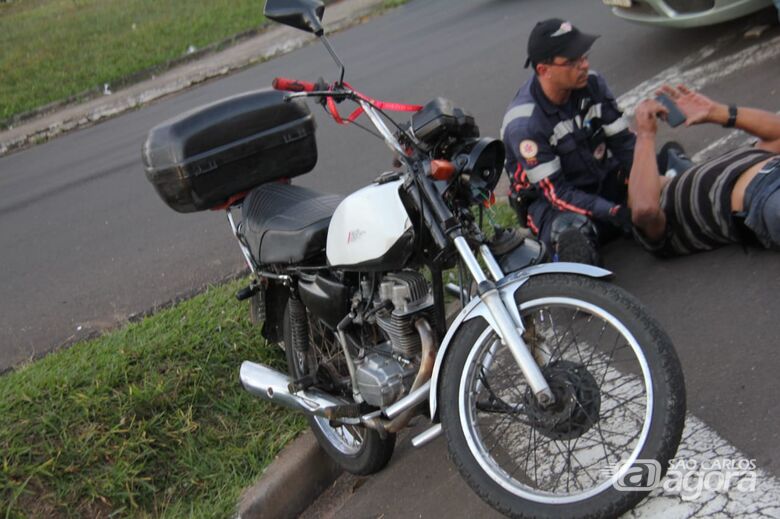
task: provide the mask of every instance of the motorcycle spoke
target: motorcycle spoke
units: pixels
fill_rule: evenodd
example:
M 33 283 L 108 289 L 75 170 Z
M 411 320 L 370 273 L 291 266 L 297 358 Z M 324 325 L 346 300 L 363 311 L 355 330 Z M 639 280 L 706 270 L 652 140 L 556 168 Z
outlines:
M 599 390 L 601 391 L 602 388 L 607 375 L 609 372 L 609 367 L 613 358 L 621 336 L 616 336 L 615 343 L 610 353 L 608 361 L 601 381 L 599 384 Z
M 346 366 L 343 360 L 343 352 L 332 331 L 323 325 L 320 320 L 313 318 L 309 313 L 309 353 L 312 359 L 320 384 L 326 385 L 330 384 L 336 388 L 344 388 L 344 381 L 350 381 Z M 345 454 L 355 454 L 360 450 L 365 440 L 365 427 L 350 425 L 332 426 L 328 420 L 324 418 L 314 417 L 319 428 L 333 446 Z M 323 380 L 324 376 L 331 380 Z
M 570 328 L 567 328 L 564 333 L 562 338 L 559 338 L 553 321 L 552 314 L 548 311 L 548 315 L 550 316 L 551 328 L 558 346 L 556 346 L 551 354 L 550 362 L 554 362 L 556 359 L 555 355 L 560 349 L 563 344 L 563 339 L 565 339 L 569 332 Z M 563 355 L 567 352 L 571 345 L 571 343 L 566 346 L 566 348 L 560 352 L 560 356 L 557 358 L 563 358 Z
M 573 336 L 572 340 L 576 350 L 579 358 L 580 364 L 585 365 L 585 363 L 577 340 L 577 336 L 573 329 L 574 329 L 574 323 L 580 311 L 581 310 L 577 309 L 572 316 L 570 327 L 571 330 L 572 328 Z
M 554 489 L 557 488 L 564 473 L 569 473 L 563 469 L 559 471 L 558 470 L 558 474 L 554 481 L 553 480 L 550 486 L 550 487 Z
M 588 469 L 579 459 L 574 453 L 574 451 L 570 451 L 569 454 L 570 454 L 570 458 L 573 458 L 577 463 L 588 478 L 594 483 L 598 483 L 598 480 L 593 477 L 590 473 Z
M 601 344 L 602 339 L 606 330 L 607 323 L 605 322 L 604 322 L 598 339 L 596 342 L 597 344 Z M 592 363 L 593 359 L 596 354 L 597 350 L 598 349 L 594 347 L 591 352 L 591 356 L 588 360 L 588 362 L 587 366 L 589 367 L 593 365 Z M 592 317 L 591 315 L 591 319 L 592 321 Z
M 622 408 L 621 406 L 617 406 L 612 408 L 607 412 L 602 415 L 601 420 L 608 420 L 612 418 Z M 630 409 L 626 408 L 625 411 L 632 416 L 633 419 L 640 422 L 644 420 L 644 417 L 640 415 Z M 643 397 L 645 395 L 637 395 L 635 398 Z
M 609 455 L 607 452 L 606 446 L 608 443 L 604 437 L 603 432 L 601 427 L 601 423 L 603 419 L 603 416 L 602 419 L 595 422 L 596 428 L 601 439 L 601 443 L 600 444 L 604 453 L 604 460 L 609 464 Z M 577 398 L 576 402 L 580 409 L 585 410 Z M 590 420 L 592 425 L 594 423 Z M 617 459 L 619 460 L 619 456 Z M 575 445 L 576 448 L 576 442 Z
M 574 384 L 589 384 L 563 398 L 573 397 L 574 415 L 558 407 L 560 417 L 550 416 L 544 420 L 544 411 L 530 407 L 534 402 L 521 371 L 505 346 L 495 347 L 496 336 L 492 335 L 482 343 L 469 391 L 473 421 L 483 450 L 492 464 L 499 468 L 501 477 L 512 484 L 536 492 L 561 496 L 583 492 L 606 483 L 609 465 L 622 459 L 636 448 L 645 419 L 647 388 L 640 376 L 641 367 L 633 349 L 622 333 L 607 320 L 579 306 L 544 305 L 522 316 L 527 325 L 524 338 L 535 357 L 549 367 L 549 376 L 566 377 L 565 370 L 579 367 L 584 373 L 558 379 L 556 392 Z M 567 420 L 578 420 L 569 426 Z
M 603 431 L 601 427 L 601 421 L 596 422 L 596 430 L 597 430 L 602 442 L 602 448 L 604 452 L 604 459 L 607 464 L 609 464 L 609 454 L 607 451 L 606 447 L 608 443 L 604 437 Z M 616 462 L 620 460 L 620 457 L 615 454 L 616 458 Z
M 505 417 L 506 421 L 506 425 L 502 428 L 501 434 L 496 435 L 496 439 L 488 450 L 490 452 L 500 443 L 504 435 L 513 424 L 515 418 L 511 415 L 506 415 Z
M 527 449 L 524 468 L 524 472 L 527 476 L 528 472 L 528 464 L 530 460 L 531 454 L 533 451 L 534 455 L 536 451 L 534 447 Z M 529 440 L 528 442 L 532 447 L 533 443 L 533 437 L 535 433 L 535 429 L 529 426 Z M 536 462 L 534 462 L 534 467 L 536 466 Z M 535 480 L 535 483 L 538 484 L 538 481 Z
M 513 359 L 511 359 L 500 369 L 499 373 L 502 375 L 508 375 L 504 379 L 505 385 L 496 386 L 496 383 L 487 384 L 487 377 L 484 372 L 484 362 L 480 363 L 482 367 L 480 369 L 480 380 L 486 388 L 488 386 L 495 388 L 490 392 L 494 395 L 499 392 L 510 391 L 520 400 L 524 399 L 522 392 L 519 390 L 517 382 L 520 378 L 519 369 L 515 364 Z M 499 357 L 496 355 L 493 362 L 494 365 Z M 508 353 L 508 349 L 504 347 L 504 353 Z M 514 376 L 511 376 L 511 371 L 514 371 Z

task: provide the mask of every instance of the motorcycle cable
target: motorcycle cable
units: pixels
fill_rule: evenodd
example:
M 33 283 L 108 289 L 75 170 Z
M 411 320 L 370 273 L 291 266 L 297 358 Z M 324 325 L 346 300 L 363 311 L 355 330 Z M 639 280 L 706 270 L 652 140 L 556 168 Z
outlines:
M 419 112 L 423 107 L 420 105 L 413 105 L 382 101 L 376 100 L 361 93 L 353 89 L 349 83 L 344 82 L 340 85 L 347 88 L 348 92 L 343 92 L 344 97 L 354 100 L 363 101 L 380 114 L 396 128 L 406 139 L 410 145 L 414 147 L 416 152 L 421 153 L 423 152 L 414 136 L 410 134 L 391 117 L 387 114 L 385 110 L 401 111 L 408 112 Z M 361 106 L 357 108 L 345 119 L 339 114 L 336 105 L 335 96 L 327 96 L 327 108 L 331 116 L 337 123 L 342 125 L 350 123 L 356 124 L 355 120 L 365 112 Z M 337 85 L 330 86 L 331 92 Z
M 345 119 L 339 114 L 336 104 L 346 99 L 350 99 L 356 102 L 364 102 L 388 121 L 404 136 L 407 144 L 414 148 L 418 155 L 424 153 L 415 137 L 410 134 L 384 111 L 388 110 L 410 112 L 419 112 L 424 106 L 376 100 L 353 89 L 350 84 L 341 80 L 337 83 L 330 85 L 321 80 L 317 83 L 311 83 L 283 78 L 275 78 L 273 84 L 274 89 L 296 92 L 285 97 L 289 100 L 299 97 L 319 97 L 319 101 L 338 125 L 354 124 L 382 140 L 383 138 L 355 122 L 358 117 L 364 113 L 363 107 L 359 106 Z M 408 165 L 410 165 L 408 153 L 404 153 Z
M 382 136 L 377 132 L 355 121 L 345 121 L 345 125 L 347 124 L 358 127 L 371 135 L 377 139 L 382 140 Z M 326 109 L 327 113 L 327 107 Z

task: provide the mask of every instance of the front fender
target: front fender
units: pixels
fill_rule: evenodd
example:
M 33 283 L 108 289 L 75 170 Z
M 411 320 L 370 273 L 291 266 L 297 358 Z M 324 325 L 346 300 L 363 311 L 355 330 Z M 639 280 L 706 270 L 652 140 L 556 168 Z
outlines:
M 611 276 L 613 272 L 597 267 L 578 263 L 556 262 L 531 266 L 507 275 L 498 282 L 496 286 L 500 293 L 503 301 L 514 301 L 514 293 L 533 276 L 558 273 L 582 275 L 594 278 L 602 278 Z M 478 317 L 485 319 L 490 327 L 496 330 L 496 325 L 486 306 L 479 297 L 474 297 L 460 312 L 450 326 L 438 350 L 432 374 L 429 399 L 430 405 L 430 415 L 433 421 L 437 421 L 437 401 L 440 372 L 450 344 L 463 323 Z M 513 304 L 510 311 L 516 311 Z

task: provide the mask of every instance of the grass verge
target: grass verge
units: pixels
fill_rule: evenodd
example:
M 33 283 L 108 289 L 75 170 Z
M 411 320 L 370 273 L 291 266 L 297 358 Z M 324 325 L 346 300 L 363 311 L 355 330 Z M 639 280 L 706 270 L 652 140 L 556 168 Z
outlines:
M 239 386 L 238 369 L 242 360 L 254 359 L 284 371 L 284 355 L 277 346 L 266 344 L 248 318 L 247 305 L 235 301 L 234 294 L 247 280 L 238 280 L 219 287 L 213 287 L 199 296 L 100 338 L 74 345 L 0 378 L 0 516 L 7 518 L 36 517 L 231 517 L 241 491 L 252 483 L 283 447 L 307 426 L 304 418 L 251 397 Z M 485 211 L 485 229 L 493 222 L 506 226 L 515 224 L 514 212 L 504 203 Z
M 0 516 L 5 517 L 231 517 L 241 491 L 253 482 L 281 448 L 307 426 L 303 418 L 250 397 L 239 385 L 238 370 L 241 360 L 253 359 L 284 369 L 283 353 L 276 346 L 264 343 L 257 328 L 249 323 L 247 307 L 233 297 L 242 280 L 219 287 L 123 329 L 56 353 L 0 379 Z
M 111 84 L 135 73 L 157 66 L 184 55 L 193 48 L 199 49 L 261 25 L 265 20 L 262 14 L 263 3 L 255 0 L 163 0 L 22 0 L 0 4 L 0 101 L 0 122 L 13 116 L 103 85 Z
M 81 101 L 101 94 L 105 84 L 116 87 L 144 79 L 169 68 L 197 50 L 211 51 L 230 44 L 264 25 L 266 20 L 262 13 L 264 2 L 251 0 L 162 0 L 19 0 L 8 2 L 0 1 L 0 98 L 0 128 L 14 124 L 37 109 L 56 103 Z M 382 9 L 388 9 L 404 4 L 409 0 L 383 0 Z M 326 5 L 337 0 L 324 0 Z

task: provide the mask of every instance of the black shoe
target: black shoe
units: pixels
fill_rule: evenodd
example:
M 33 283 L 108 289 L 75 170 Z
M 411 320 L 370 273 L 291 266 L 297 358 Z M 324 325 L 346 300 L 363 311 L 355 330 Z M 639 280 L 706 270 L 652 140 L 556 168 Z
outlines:
M 554 261 L 582 263 L 597 266 L 601 265 L 601 259 L 594 243 L 589 239 L 578 229 L 567 229 L 558 236 L 557 242 L 553 244 L 555 250 Z
M 685 171 L 693 165 L 693 161 L 688 157 L 683 147 L 677 141 L 669 141 L 663 145 L 657 156 L 657 160 L 659 169 L 659 173 L 663 176 L 668 176 L 672 177 Z

